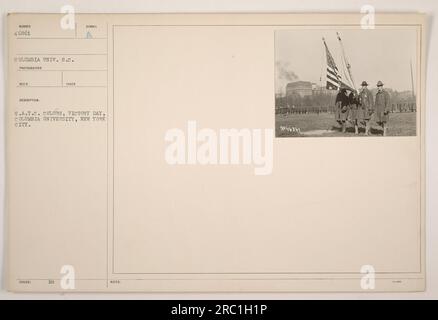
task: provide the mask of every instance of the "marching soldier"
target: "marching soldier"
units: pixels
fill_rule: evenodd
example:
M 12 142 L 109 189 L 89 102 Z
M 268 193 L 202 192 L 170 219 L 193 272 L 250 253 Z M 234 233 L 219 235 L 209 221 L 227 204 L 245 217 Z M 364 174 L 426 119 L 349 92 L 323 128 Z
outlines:
M 372 93 L 370 91 L 367 87 L 368 85 L 366 81 L 363 81 L 361 85 L 362 87 L 359 94 L 360 106 L 360 108 L 358 108 L 359 115 L 358 116 L 358 121 L 361 117 L 360 121 L 362 121 L 365 125 L 365 135 L 369 135 L 370 133 L 370 120 L 372 115 L 374 111 L 374 105 Z
M 378 92 L 377 90 L 375 101 L 375 115 L 377 124 L 382 126 L 383 130 L 383 136 L 386 136 L 387 132 L 387 123 L 389 118 L 390 104 L 390 97 L 388 93 L 388 92 L 383 89 L 383 83 L 380 81 L 378 81 L 377 86 Z
M 349 103 L 348 94 L 346 88 L 341 88 L 336 97 L 335 108 L 335 120 L 341 125 L 341 129 L 343 133 L 345 133 L 346 127 L 346 122 L 348 114 L 348 109 Z

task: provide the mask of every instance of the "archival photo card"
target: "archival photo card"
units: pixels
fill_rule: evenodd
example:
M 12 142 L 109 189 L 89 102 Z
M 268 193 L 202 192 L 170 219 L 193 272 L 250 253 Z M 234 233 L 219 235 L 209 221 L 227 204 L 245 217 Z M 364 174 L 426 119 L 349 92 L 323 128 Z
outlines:
M 415 136 L 417 129 L 417 115 L 419 111 L 417 97 L 419 87 L 418 76 L 419 57 L 417 51 L 419 35 L 415 27 L 388 27 L 382 28 L 342 28 L 278 30 L 275 33 L 275 118 L 277 137 L 292 137 Z
M 362 14 L 75 14 L 73 22 L 68 14 L 13 13 L 8 16 L 8 79 L 6 125 L 6 209 L 8 216 L 7 248 L 8 290 L 18 292 L 389 292 L 424 291 L 426 276 L 425 243 L 425 16 L 420 14 L 377 14 L 374 29 L 362 29 Z

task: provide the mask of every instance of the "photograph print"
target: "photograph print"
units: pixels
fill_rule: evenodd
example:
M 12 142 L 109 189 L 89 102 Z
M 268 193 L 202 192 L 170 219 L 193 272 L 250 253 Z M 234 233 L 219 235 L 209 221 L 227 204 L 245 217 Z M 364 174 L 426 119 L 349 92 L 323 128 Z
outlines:
M 417 29 L 407 28 L 318 30 L 276 30 L 275 35 L 275 115 L 276 137 L 313 137 L 416 136 L 417 110 Z

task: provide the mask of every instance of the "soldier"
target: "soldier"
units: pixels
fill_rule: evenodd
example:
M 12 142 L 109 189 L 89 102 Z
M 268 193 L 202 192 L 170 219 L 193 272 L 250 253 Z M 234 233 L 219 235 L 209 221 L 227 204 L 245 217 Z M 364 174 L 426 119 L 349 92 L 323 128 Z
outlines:
M 348 114 L 348 109 L 349 103 L 348 94 L 346 88 L 342 87 L 338 93 L 336 97 L 335 108 L 335 120 L 341 125 L 341 129 L 343 133 L 345 132 L 346 128 L 346 122 Z
M 358 135 L 358 122 L 360 122 L 363 117 L 359 109 L 360 108 L 360 104 L 359 97 L 356 91 L 352 91 L 349 95 L 349 112 L 348 110 L 350 120 L 353 124 L 355 129 L 355 134 Z
M 387 123 L 389 118 L 390 102 L 390 97 L 388 93 L 388 92 L 383 89 L 383 83 L 380 81 L 378 81 L 377 86 L 378 92 L 377 90 L 375 101 L 375 115 L 377 124 L 382 126 L 383 130 L 383 136 L 386 136 L 387 132 Z
M 367 87 L 368 85 L 366 81 L 363 81 L 361 85 L 362 87 L 359 94 L 360 106 L 358 110 L 360 114 L 358 115 L 362 117 L 361 121 L 365 124 L 365 135 L 369 135 L 370 133 L 370 120 L 372 115 L 374 111 L 374 105 L 372 93 L 370 91 Z

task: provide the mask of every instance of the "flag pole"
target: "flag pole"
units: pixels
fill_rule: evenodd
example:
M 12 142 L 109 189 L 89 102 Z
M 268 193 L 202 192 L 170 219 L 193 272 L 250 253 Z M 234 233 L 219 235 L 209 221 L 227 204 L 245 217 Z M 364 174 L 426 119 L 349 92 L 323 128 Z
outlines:
M 412 94 L 413 98 L 415 98 L 414 83 L 413 71 L 412 64 L 412 60 L 410 60 L 410 64 L 411 80 L 411 84 Z
M 321 89 L 323 85 L 323 76 L 325 68 L 325 64 L 326 58 L 325 53 L 325 49 L 323 46 L 322 55 L 322 61 L 321 66 L 320 81 L 319 85 Z M 324 37 L 322 37 L 323 43 L 324 41 Z
M 326 58 L 327 60 L 328 51 L 329 53 L 328 47 L 327 45 L 324 37 L 322 37 L 322 42 L 323 40 L 324 47 L 326 54 Z M 342 83 L 341 79 L 336 76 L 338 84 L 338 90 L 340 90 Z
M 350 77 L 351 83 L 353 86 L 354 90 L 356 90 L 356 86 L 353 78 L 351 70 L 351 66 L 347 58 L 341 38 L 339 34 L 339 32 L 336 32 L 340 45 L 344 61 L 345 65 L 346 65 L 349 77 Z

